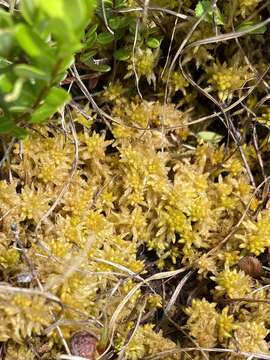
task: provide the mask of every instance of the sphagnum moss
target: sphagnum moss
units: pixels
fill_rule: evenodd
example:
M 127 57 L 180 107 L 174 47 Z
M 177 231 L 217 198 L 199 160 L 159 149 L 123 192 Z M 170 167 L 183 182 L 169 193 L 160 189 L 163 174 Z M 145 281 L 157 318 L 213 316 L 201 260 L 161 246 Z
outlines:
M 77 333 L 92 333 L 97 342 L 96 356 L 110 350 L 109 355 L 136 360 L 154 356 L 177 360 L 180 356 L 174 348 L 201 346 L 269 354 L 267 339 L 270 326 L 268 278 L 239 270 L 240 259 L 256 256 L 267 265 L 269 249 L 269 205 L 267 187 L 255 190 L 250 184 L 250 171 L 257 185 L 268 176 L 269 138 L 265 133 L 269 120 L 267 84 L 268 74 L 261 75 L 267 68 L 267 36 L 263 27 L 238 39 L 223 41 L 219 36 L 230 32 L 235 39 L 241 31 L 267 18 L 268 11 L 261 0 L 218 1 L 216 11 L 208 1 L 184 0 L 180 9 L 177 1 L 160 0 L 147 2 L 124 1 L 97 7 L 97 29 L 93 30 L 94 48 L 82 50 L 88 59 L 94 55 L 95 71 L 79 56 L 78 71 L 95 72 L 88 85 L 98 106 L 114 119 L 104 131 L 105 122 L 97 108 L 90 110 L 88 104 L 71 103 L 76 134 L 68 131 L 68 116 L 61 118 L 61 126 L 34 126 L 29 136 L 11 148 L 1 170 L 0 191 L 0 269 L 1 274 L 0 319 L 0 340 L 4 343 L 6 360 L 41 358 L 56 359 L 66 351 L 61 338 L 61 333 L 69 346 Z M 239 354 L 223 354 L 194 352 L 183 354 L 183 359 L 195 358 L 224 359 L 239 358 Z M 219 133 L 223 145 L 197 135 L 210 129 Z M 181 287 L 168 314 L 162 315 L 178 283 Z M 100 43 L 105 40 L 110 26 L 114 31 L 113 41 L 104 46 Z M 179 48 L 186 40 L 188 45 L 172 65 L 171 61 Z M 102 73 L 103 62 L 114 66 L 111 74 Z M 207 12 L 203 19 L 196 13 L 200 7 Z M 183 284 L 185 271 L 192 271 L 189 280 Z M 118 46 L 127 59 L 117 59 Z M 136 22 L 138 32 L 135 47 L 134 36 Z M 214 118 L 212 113 L 221 110 L 220 117 Z M 168 270 L 180 272 L 171 278 Z M 174 11 L 178 11 L 179 18 L 174 22 Z M 172 11 L 156 10 L 157 5 Z M 213 107 L 209 94 L 216 99 Z M 187 124 L 199 118 L 192 127 Z M 204 39 L 204 44 L 191 44 Z M 167 356 L 158 354 L 168 350 Z M 172 41 L 168 58 L 168 45 Z M 75 81 L 69 77 L 65 81 Z
M 145 260 L 138 260 L 138 249 L 142 246 L 156 253 L 160 270 L 182 261 L 185 265 L 197 260 L 198 276 L 205 278 L 211 277 L 216 284 L 214 292 L 216 301 L 223 297 L 236 298 L 248 295 L 255 284 L 249 276 L 233 268 L 239 259 L 243 239 L 255 245 L 252 235 L 268 213 L 248 228 L 245 222 L 239 230 L 233 246 L 229 242 L 218 256 L 206 258 L 204 249 L 211 249 L 226 234 L 227 228 L 224 224 L 224 217 L 228 216 L 232 225 L 236 223 L 245 207 L 243 198 L 249 199 L 251 191 L 244 169 L 226 166 L 226 177 L 220 173 L 216 183 L 206 169 L 220 150 L 204 144 L 198 152 L 190 155 L 183 161 L 174 158 L 174 149 L 167 148 L 164 154 L 157 153 L 151 145 L 151 141 L 155 142 L 155 136 L 148 133 L 133 148 L 123 138 L 118 138 L 117 153 L 106 153 L 111 143 L 95 133 L 85 132 L 77 134 L 82 139 L 79 148 L 79 168 L 68 189 L 59 202 L 57 212 L 44 222 L 39 231 L 39 237 L 47 250 L 33 243 L 33 230 L 25 225 L 29 222 L 37 223 L 56 197 L 65 181 L 50 183 L 43 182 L 38 175 L 43 151 L 47 151 L 47 142 L 39 142 L 39 155 L 32 155 L 28 152 L 32 170 L 28 174 L 28 184 L 20 193 L 16 193 L 14 182 L 1 181 L 1 186 L 5 189 L 1 196 L 11 195 L 0 207 L 6 221 L 10 222 L 18 216 L 19 228 L 24 237 L 24 244 L 29 247 L 28 256 L 43 286 L 57 296 L 63 305 L 62 319 L 71 323 L 62 326 L 67 341 L 74 332 L 84 328 L 78 325 L 87 316 L 101 319 L 112 316 L 117 307 L 136 285 L 136 274 L 146 275 L 148 271 Z M 10 306 L 5 309 L 2 327 L 3 341 L 21 342 L 26 336 L 39 336 L 54 322 L 52 315 L 59 316 L 62 311 L 37 296 L 9 295 Z M 242 334 L 234 324 L 239 322 L 237 313 L 230 315 L 228 306 L 218 311 L 216 304 L 202 300 L 193 300 L 191 307 L 185 310 L 188 317 L 187 324 L 190 334 L 202 346 L 211 347 L 220 344 L 226 346 L 236 330 Z M 132 333 L 137 302 L 145 295 L 138 289 L 118 316 L 117 334 L 121 334 L 121 344 L 128 342 L 126 350 L 127 358 L 138 359 L 174 347 L 174 343 L 164 335 L 155 332 L 152 325 L 142 325 L 136 331 L 132 340 L 128 343 L 129 333 L 125 331 L 128 323 Z M 7 278 L 27 267 L 19 253 L 2 233 L 1 266 Z M 30 164 L 20 161 L 16 150 L 11 161 L 17 174 L 23 174 Z M 61 343 L 54 331 L 47 334 L 47 342 Z M 23 300 L 35 307 L 37 315 L 24 313 L 26 304 Z M 89 328 L 96 334 L 102 334 L 98 319 Z M 95 238 L 86 253 L 83 252 L 88 240 L 94 234 Z M 238 178 L 247 187 L 240 197 Z M 145 344 L 136 345 L 141 333 L 145 335 Z M 261 232 L 256 232 L 256 238 L 264 239 L 265 233 L 260 226 Z M 63 135 L 55 133 L 53 138 L 56 144 Z M 72 271 L 72 260 L 79 257 L 79 261 Z M 148 312 L 160 303 L 160 298 L 154 307 L 147 304 Z M 68 138 L 62 149 L 69 149 Z M 168 174 L 171 168 L 174 172 L 173 180 Z M 242 238 L 245 231 L 249 231 L 249 237 Z M 56 156 L 52 161 L 57 167 L 58 161 Z M 134 281 L 127 278 L 134 273 Z M 3 294 L 3 301 L 7 301 L 7 296 Z M 93 200 L 99 190 L 97 200 Z M 38 142 L 36 133 L 33 138 Z M 204 326 L 207 322 L 207 333 Z M 264 332 L 260 332 L 262 339 Z

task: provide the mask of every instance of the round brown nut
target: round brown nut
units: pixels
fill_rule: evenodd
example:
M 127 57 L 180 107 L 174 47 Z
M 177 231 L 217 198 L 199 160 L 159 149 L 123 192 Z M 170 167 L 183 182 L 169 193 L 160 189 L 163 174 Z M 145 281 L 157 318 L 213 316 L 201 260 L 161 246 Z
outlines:
M 263 270 L 261 262 L 255 257 L 251 256 L 245 256 L 240 260 L 238 264 L 239 268 L 245 272 L 247 274 L 255 278 L 258 277 L 262 274 Z
M 71 343 L 71 351 L 73 355 L 83 357 L 90 360 L 95 360 L 96 358 L 96 351 L 97 339 L 87 331 L 79 331 L 72 336 Z

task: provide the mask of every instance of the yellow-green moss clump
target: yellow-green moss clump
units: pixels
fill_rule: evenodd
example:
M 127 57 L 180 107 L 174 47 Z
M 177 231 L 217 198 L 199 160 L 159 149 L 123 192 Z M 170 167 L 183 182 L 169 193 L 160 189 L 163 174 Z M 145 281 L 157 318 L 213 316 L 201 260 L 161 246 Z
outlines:
M 234 96 L 234 92 L 240 89 L 250 77 L 247 66 L 242 67 L 234 65 L 230 66 L 229 67 L 226 63 L 220 64 L 213 63 L 215 64 L 211 64 L 210 70 L 210 76 L 208 81 L 211 85 L 216 92 L 217 90 L 219 99 L 223 102 L 229 99 L 229 100 Z
M 247 296 L 256 285 L 252 278 L 234 268 L 243 250 L 258 254 L 268 246 L 267 238 L 268 210 L 257 221 L 247 218 L 232 240 L 228 242 L 218 254 L 207 256 L 206 251 L 219 244 L 233 225 L 237 223 L 252 193 L 245 170 L 236 153 L 213 173 L 212 168 L 222 160 L 225 149 L 203 143 L 193 151 L 183 151 L 179 159 L 177 148 L 165 141 L 164 151 L 159 151 L 157 145 L 158 133 L 146 132 L 136 138 L 138 130 L 130 130 L 130 135 L 137 139 L 133 144 L 118 132 L 119 127 L 115 125 L 113 129 L 116 139 L 113 143 L 97 133 L 85 129 L 77 134 L 79 141 L 79 156 L 76 171 L 72 171 L 72 162 L 76 154 L 71 135 L 43 128 L 41 136 L 36 132 L 23 141 L 23 156 L 21 160 L 18 146 L 13 152 L 10 165 L 14 175 L 11 181 L 4 180 L 0 181 L 0 208 L 2 221 L 1 244 L 1 268 L 5 281 L 11 278 L 15 286 L 22 287 L 22 274 L 30 271 L 29 262 L 37 274 L 29 280 L 33 287 L 37 288 L 36 278 L 45 292 L 57 297 L 62 307 L 45 296 L 16 293 L 1 293 L 2 307 L 1 340 L 8 341 L 11 352 L 28 337 L 38 340 L 45 331 L 51 354 L 60 350 L 61 341 L 53 323 L 61 316 L 60 327 L 67 341 L 74 332 L 85 327 L 82 323 L 89 317 L 93 319 L 86 327 L 101 340 L 103 350 L 110 338 L 104 339 L 104 334 L 116 336 L 115 351 L 120 351 L 124 347 L 127 359 L 140 359 L 176 347 L 176 343 L 158 331 L 149 323 L 135 327 L 138 313 L 147 296 L 138 285 L 149 272 L 146 259 L 138 257 L 140 247 L 153 251 L 157 257 L 156 264 L 160 271 L 174 268 L 176 263 L 184 265 L 194 264 L 200 278 L 211 278 L 216 284 L 213 294 L 217 302 L 223 297 L 232 299 Z M 193 300 L 191 308 L 186 308 L 188 332 L 202 347 L 209 347 L 232 344 L 235 333 L 241 337 L 247 330 L 241 307 L 233 314 L 227 305 L 217 311 L 217 304 L 201 300 Z M 160 306 L 160 297 L 149 284 L 144 286 L 152 293 L 143 309 L 151 322 L 155 312 Z M 17 224 L 19 237 L 27 252 L 27 262 L 12 241 L 15 235 L 11 228 L 13 223 Z M 268 330 L 258 323 L 253 346 L 265 347 L 264 338 Z M 117 321 L 116 332 L 112 334 L 108 321 L 115 313 L 124 300 L 125 305 L 116 317 Z M 47 156 L 55 151 L 50 164 L 54 172 L 54 182 L 44 172 L 48 165 Z M 151 109 L 151 105 L 137 100 L 137 106 Z M 159 108 L 154 102 L 150 120 Z M 174 359 L 176 355 L 171 353 L 165 358 Z M 55 211 L 46 213 L 56 203 Z M 61 194 L 64 185 L 66 190 Z
M 173 349 L 176 349 L 176 345 L 172 340 L 166 339 L 162 336 L 162 332 L 157 333 L 153 330 L 154 326 L 153 324 L 147 324 L 139 327 L 134 335 L 130 340 L 126 346 L 126 358 L 130 360 L 135 360 L 144 359 L 145 357 L 157 354 L 167 350 L 170 350 L 172 353 L 171 355 L 163 355 L 163 359 L 168 360 L 173 360 L 178 358 L 178 355 L 173 353 Z M 118 345 L 120 352 L 124 345 L 119 341 Z

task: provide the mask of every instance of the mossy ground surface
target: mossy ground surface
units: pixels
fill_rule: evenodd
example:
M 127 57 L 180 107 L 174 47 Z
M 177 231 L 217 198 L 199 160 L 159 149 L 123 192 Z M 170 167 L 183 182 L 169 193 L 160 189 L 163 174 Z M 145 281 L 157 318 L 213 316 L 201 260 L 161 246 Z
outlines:
M 75 67 L 61 84 L 72 93 L 73 101 L 47 125 L 30 127 L 27 139 L 15 142 L 7 136 L 2 138 L 0 184 L 0 336 L 3 360 L 70 359 L 75 355 L 90 359 L 165 360 L 270 358 L 269 343 L 270 318 L 269 287 L 270 238 L 269 163 L 270 144 L 269 137 L 270 116 L 269 93 L 269 6 L 260 0 L 204 1 L 159 1 L 155 2 L 125 1 L 119 6 L 114 2 L 105 5 L 108 19 L 102 17 L 102 2 L 98 6 L 93 22 L 97 24 L 96 58 L 110 66 L 110 70 L 88 68 L 82 56 L 92 49 L 84 48 L 76 58 Z M 119 22 L 115 31 L 119 36 L 106 44 L 104 33 L 114 24 L 112 19 Z

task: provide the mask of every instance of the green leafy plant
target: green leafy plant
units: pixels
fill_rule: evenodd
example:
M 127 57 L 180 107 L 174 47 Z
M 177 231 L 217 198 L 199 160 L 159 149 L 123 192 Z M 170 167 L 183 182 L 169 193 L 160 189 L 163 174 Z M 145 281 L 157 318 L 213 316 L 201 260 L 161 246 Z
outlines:
M 205 13 L 206 15 L 204 20 L 208 22 L 212 22 L 214 18 L 214 20 L 217 25 L 224 25 L 224 17 L 218 8 L 219 7 L 216 7 L 214 8 L 211 1 L 207 0 L 202 0 L 204 1 L 199 1 L 195 9 L 195 15 L 198 17 L 202 17 Z
M 0 133 L 20 137 L 27 135 L 26 129 L 29 124 L 42 123 L 51 117 L 55 112 L 69 101 L 70 97 L 66 91 L 58 86 L 59 82 L 65 77 L 67 70 L 74 60 L 74 54 L 82 48 L 81 39 L 92 15 L 95 5 L 95 0 L 61 0 L 57 1 L 37 0 L 21 0 L 19 15 L 14 15 L 4 10 L 0 10 L 0 66 L 1 70 L 0 81 L 0 105 L 1 109 L 0 126 Z
M 136 24 L 138 20 L 138 14 L 131 12 L 120 12 L 121 9 L 128 10 L 127 1 L 124 0 L 114 1 L 109 0 L 104 2 L 98 1 L 94 19 L 95 24 L 87 31 L 85 35 L 83 48 L 80 54 L 80 61 L 92 71 L 102 73 L 106 73 L 111 71 L 113 62 L 118 61 L 130 63 L 133 55 L 134 40 L 134 36 L 136 32 Z M 152 23 L 151 26 L 139 21 L 139 26 L 140 30 L 136 39 L 136 49 L 159 49 L 162 41 L 162 37 L 160 29 Z

